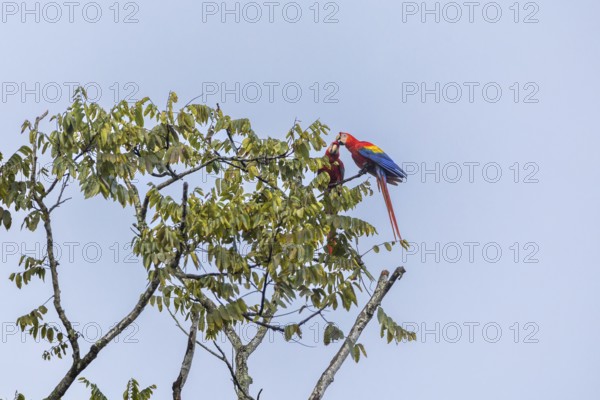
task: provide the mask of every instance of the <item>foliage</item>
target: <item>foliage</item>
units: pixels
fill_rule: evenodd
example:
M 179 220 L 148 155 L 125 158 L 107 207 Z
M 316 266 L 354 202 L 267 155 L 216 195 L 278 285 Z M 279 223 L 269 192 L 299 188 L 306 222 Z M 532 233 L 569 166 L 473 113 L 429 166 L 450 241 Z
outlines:
M 238 324 L 254 323 L 261 327 L 282 332 L 286 340 L 302 336 L 302 324 L 328 310 L 349 309 L 358 303 L 357 294 L 364 279 L 372 279 L 354 245 L 363 237 L 377 234 L 372 225 L 350 213 L 365 197 L 372 194 L 368 180 L 353 186 L 341 185 L 328 189 L 327 174 L 315 174 L 329 162 L 322 155 L 329 127 L 317 120 L 304 129 L 297 123 L 281 138 L 256 134 L 248 119 L 233 119 L 220 109 L 191 103 L 175 111 L 177 96 L 171 92 L 165 110 L 161 110 L 147 97 L 133 104 L 122 101 L 109 110 L 89 101 L 81 88 L 68 110 L 52 117 L 55 128 L 48 134 L 38 127 L 42 118 L 23 123 L 22 132 L 28 132 L 28 142 L 9 157 L 0 169 L 0 224 L 10 230 L 13 212 L 24 213 L 22 228 L 35 232 L 42 224 L 51 242 L 50 214 L 67 200 L 64 195 L 70 186 L 77 186 L 86 198 L 100 197 L 132 210 L 135 234 L 132 239 L 134 253 L 147 271 L 149 280 L 158 279 L 158 289 L 148 301 L 160 311 L 167 306 L 186 318 L 193 312 L 199 314 L 198 329 L 208 340 Z M 47 309 L 43 305 L 17 320 L 21 329 L 54 345 L 43 358 L 62 357 L 78 337 L 72 331 L 67 342 L 63 334 L 42 322 Z M 44 280 L 46 271 L 57 267 L 51 253 L 40 259 L 21 257 L 22 271 L 11 274 L 10 279 L 20 288 L 37 278 Z M 292 307 L 311 310 L 309 316 L 281 327 L 273 321 L 278 310 Z M 387 316 L 379 318 L 384 329 L 396 339 L 398 327 Z M 343 337 L 343 332 L 327 324 L 325 344 Z M 192 185 L 181 202 L 172 197 L 181 190 L 181 180 Z M 192 174 L 208 174 L 215 179 L 208 185 L 202 185 Z M 332 231 L 336 232 L 333 253 L 327 251 L 327 236 Z M 104 398 L 95 385 L 83 380 L 92 390 L 92 399 Z M 362 345 L 357 345 L 352 357 L 358 360 L 360 353 L 366 354 Z
M 142 390 L 139 389 L 139 384 L 136 380 L 132 378 L 128 382 L 125 390 L 123 394 L 123 400 L 147 400 L 151 398 L 154 390 L 156 389 L 156 385 L 152 385 Z M 97 385 L 91 382 L 84 377 L 80 377 L 79 381 L 85 384 L 86 388 L 90 388 L 91 390 L 90 400 L 108 400 L 106 396 L 101 392 Z
M 404 341 L 409 341 L 416 340 L 416 333 L 407 331 L 395 322 L 392 318 L 387 315 L 381 307 L 377 310 L 377 318 L 380 324 L 380 334 L 382 338 L 385 336 L 388 343 L 390 343 L 393 339 L 397 343 Z

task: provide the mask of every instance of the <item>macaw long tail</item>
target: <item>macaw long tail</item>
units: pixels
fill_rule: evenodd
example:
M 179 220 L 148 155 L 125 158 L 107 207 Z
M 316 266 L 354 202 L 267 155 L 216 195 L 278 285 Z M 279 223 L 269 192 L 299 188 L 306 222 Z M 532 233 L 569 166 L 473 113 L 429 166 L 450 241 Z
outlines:
M 379 167 L 376 168 L 378 187 L 383 195 L 386 206 L 392 227 L 394 239 L 402 241 L 402 238 L 399 230 L 392 203 L 391 198 L 389 194 L 387 183 L 386 174 L 384 170 Z

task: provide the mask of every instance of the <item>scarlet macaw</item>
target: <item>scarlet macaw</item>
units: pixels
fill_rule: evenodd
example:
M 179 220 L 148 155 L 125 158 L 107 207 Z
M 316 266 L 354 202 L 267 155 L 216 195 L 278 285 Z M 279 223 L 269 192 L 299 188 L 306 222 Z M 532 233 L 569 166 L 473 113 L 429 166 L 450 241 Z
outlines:
M 333 141 L 327 149 L 325 154 L 328 158 L 330 166 L 321 168 L 318 173 L 326 172 L 329 176 L 330 179 L 329 184 L 330 187 L 344 180 L 345 168 L 343 163 L 340 158 L 339 149 L 339 144 L 337 141 Z
M 334 140 L 327 149 L 325 154 L 328 158 L 329 162 L 329 167 L 323 167 L 318 172 L 319 174 L 324 172 L 328 174 L 329 178 L 329 189 L 343 181 L 345 172 L 345 168 L 340 156 L 339 151 L 340 147 L 338 142 Z M 327 236 L 327 249 L 330 256 L 333 252 L 333 246 L 336 242 L 334 238 L 335 234 L 335 228 L 331 228 L 333 229 Z
M 392 227 L 395 241 L 399 239 L 404 247 L 404 243 L 401 237 L 387 186 L 388 181 L 391 185 L 396 185 L 407 177 L 406 173 L 379 147 L 369 142 L 364 141 L 360 141 L 348 133 L 340 132 L 336 139 L 341 145 L 345 145 L 358 167 L 376 177 L 378 185 L 378 189 L 382 192 Z

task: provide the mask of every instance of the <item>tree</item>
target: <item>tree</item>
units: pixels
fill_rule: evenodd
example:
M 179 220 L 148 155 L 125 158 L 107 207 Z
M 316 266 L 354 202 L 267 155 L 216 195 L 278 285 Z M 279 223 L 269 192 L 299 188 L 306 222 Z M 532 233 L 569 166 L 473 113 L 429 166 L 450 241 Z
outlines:
M 384 296 L 405 271 L 402 267 L 381 274 L 374 292 L 347 335 L 323 314 L 340 308 L 347 311 L 358 305 L 356 291 L 366 289 L 364 282 L 373 278 L 353 244 L 362 237 L 376 234 L 375 228 L 366 221 L 345 214 L 372 192 L 367 180 L 351 188 L 347 184 L 361 173 L 331 188 L 326 174 L 314 174 L 329 162 L 320 155 L 311 158 L 311 152 L 322 154 L 328 127 L 317 120 L 304 130 L 296 121 L 283 139 L 258 136 L 247 119 L 232 119 L 219 108 L 190 103 L 175 112 L 176 94 L 170 93 L 165 111 L 146 98 L 132 104 L 121 102 L 108 111 L 88 101 L 84 89 L 79 89 L 68 111 L 51 117 L 57 126 L 47 135 L 39 126 L 48 113 L 22 125 L 30 140 L 2 164 L 0 180 L 0 219 L 6 229 L 11 229 L 13 213 L 24 214 L 22 228 L 45 231 L 47 252 L 41 259 L 21 256 L 20 269 L 9 276 L 19 289 L 34 279 L 44 279 L 49 270 L 52 293 L 52 303 L 65 333 L 44 321 L 49 309 L 44 304 L 17 319 L 21 330 L 47 341 L 50 347 L 42 356 L 46 359 L 71 355 L 72 365 L 46 399 L 60 399 L 97 355 L 150 305 L 161 311 L 167 310 L 186 335 L 188 343 L 178 375 L 174 373 L 173 399 L 180 399 L 197 347 L 223 361 L 228 370 L 238 399 L 253 399 L 248 359 L 262 343 L 269 329 L 280 333 L 289 341 L 301 337 L 304 324 L 317 317 L 326 320 L 325 345 L 344 338 L 339 351 L 315 387 L 311 399 L 320 399 L 339 367 L 350 353 L 357 362 L 365 350 L 358 337 L 375 312 L 387 341 L 415 340 L 414 333 L 406 332 L 379 307 Z M 57 258 L 53 252 L 53 211 L 67 204 L 66 193 L 75 185 L 87 199 L 99 196 L 133 212 L 133 248 L 147 272 L 148 285 L 130 311 L 85 353 L 80 346 L 80 337 L 63 306 Z M 194 174 L 201 171 L 218 175 L 211 187 L 191 186 Z M 234 329 L 242 324 L 256 324 L 257 334 L 246 342 Z M 233 347 L 233 359 L 229 359 L 214 339 L 222 332 Z M 337 230 L 332 255 L 325 249 L 329 231 Z M 104 398 L 97 386 L 83 378 L 81 382 L 92 388 L 92 398 Z M 196 339 L 198 334 L 214 342 L 211 347 Z M 165 192 L 180 189 L 180 201 Z M 51 162 L 51 167 L 39 167 L 42 158 Z M 387 250 L 398 243 L 384 243 Z M 191 321 L 186 329 L 180 319 Z M 150 397 L 152 386 L 142 393 Z

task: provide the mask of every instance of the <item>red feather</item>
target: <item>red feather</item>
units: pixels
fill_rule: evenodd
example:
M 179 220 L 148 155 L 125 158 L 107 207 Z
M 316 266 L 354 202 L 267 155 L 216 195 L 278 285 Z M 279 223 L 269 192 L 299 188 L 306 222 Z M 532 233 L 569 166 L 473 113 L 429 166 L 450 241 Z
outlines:
M 386 180 L 385 173 L 378 168 L 378 172 L 382 174 L 376 177 L 378 183 L 378 187 L 381 193 L 382 192 L 388 213 L 389 218 L 393 229 L 394 239 L 402 241 L 402 238 L 398 226 L 393 207 Z
M 330 188 L 344 180 L 345 167 L 339 156 L 339 145 L 337 141 L 330 144 L 325 153 L 329 161 L 329 167 L 324 167 L 319 170 L 318 173 L 327 173 L 330 179 L 329 184 Z M 333 227 L 327 237 L 327 250 L 330 255 L 333 253 L 333 249 L 336 243 L 335 236 L 335 230 Z
M 318 173 L 326 172 L 329 176 L 330 180 L 329 185 L 331 186 L 343 181 L 344 177 L 345 169 L 344 165 L 340 158 L 339 153 L 339 146 L 337 142 L 333 142 L 327 149 L 325 154 L 328 158 L 330 166 L 321 168 Z

